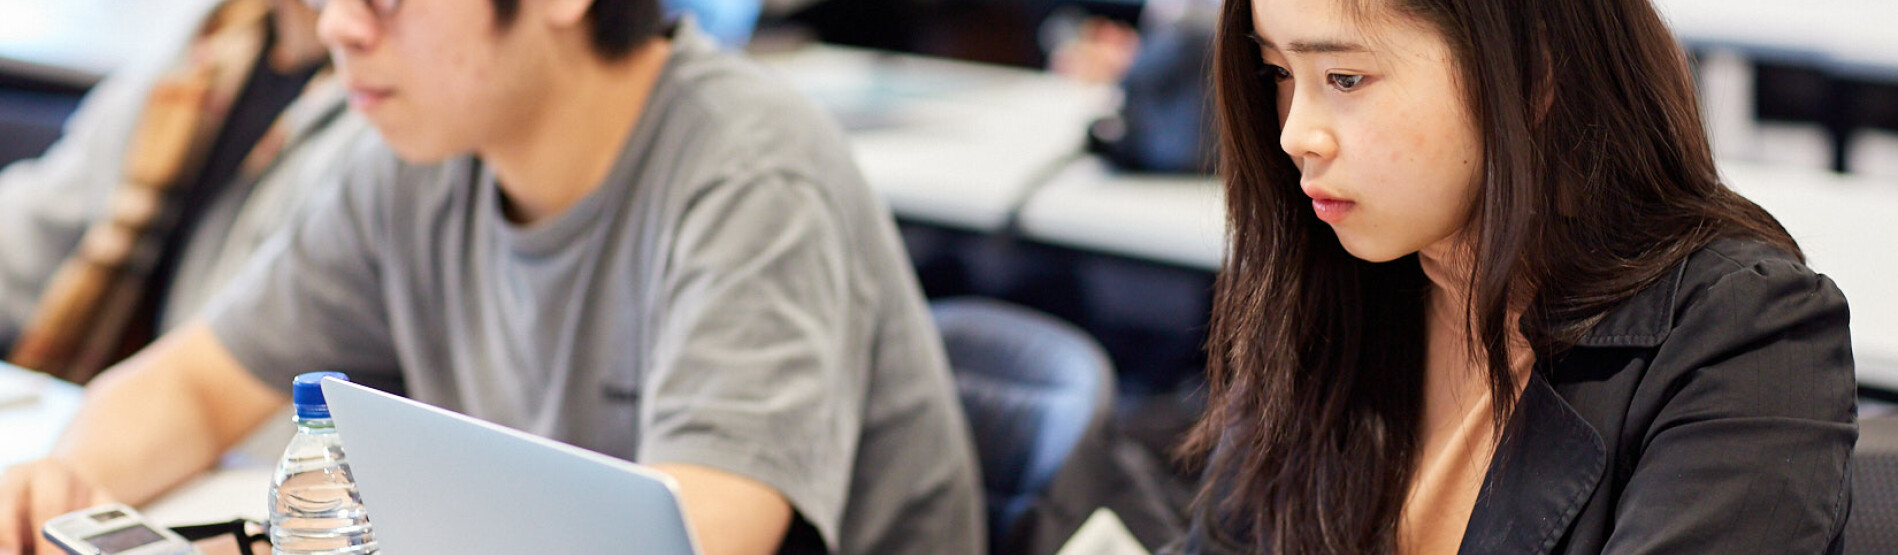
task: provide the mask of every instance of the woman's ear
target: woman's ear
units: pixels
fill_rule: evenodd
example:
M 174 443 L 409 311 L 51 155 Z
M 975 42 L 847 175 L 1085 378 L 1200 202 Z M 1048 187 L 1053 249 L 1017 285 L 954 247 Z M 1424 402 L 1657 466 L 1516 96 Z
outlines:
M 1536 88 L 1536 110 L 1534 122 L 1538 126 L 1544 123 L 1553 107 L 1554 99 L 1554 83 L 1552 67 L 1544 65 L 1544 70 Z
M 1539 125 L 1542 124 L 1549 114 L 1554 101 L 1554 93 L 1552 83 L 1552 79 L 1550 79 L 1546 71 L 1542 83 L 1538 88 L 1536 116 L 1534 122 Z
M 1532 88 L 1535 112 L 1531 123 L 1537 127 L 1543 124 L 1551 111 L 1555 97 L 1555 84 L 1553 59 L 1548 42 L 1537 42 L 1536 47 L 1540 70 L 1535 84 Z M 1539 36 L 1546 36 L 1545 32 Z

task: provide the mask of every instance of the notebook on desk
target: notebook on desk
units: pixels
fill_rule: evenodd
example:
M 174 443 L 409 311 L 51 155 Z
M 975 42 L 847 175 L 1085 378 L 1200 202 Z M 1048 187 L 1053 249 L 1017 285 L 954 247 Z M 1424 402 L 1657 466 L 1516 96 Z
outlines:
M 697 551 L 679 505 L 676 487 L 668 477 L 635 464 L 339 380 L 325 379 L 321 385 L 382 552 L 405 554 L 623 553 L 692 555 Z

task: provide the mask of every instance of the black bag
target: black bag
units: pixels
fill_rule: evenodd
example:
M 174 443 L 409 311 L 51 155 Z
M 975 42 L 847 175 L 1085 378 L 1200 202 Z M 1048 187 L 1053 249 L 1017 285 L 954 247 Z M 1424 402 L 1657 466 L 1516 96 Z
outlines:
M 997 545 L 996 555 L 1022 554 L 1043 555 L 1056 553 L 1096 510 L 1103 507 L 1111 509 L 1141 544 L 1151 552 L 1183 535 L 1187 523 L 1185 513 L 1192 496 L 1189 486 L 1180 482 L 1155 455 L 1108 425 L 1091 428 L 1079 441 L 1065 464 L 1056 473 L 1047 490 L 1008 531 L 990 531 L 1005 534 Z

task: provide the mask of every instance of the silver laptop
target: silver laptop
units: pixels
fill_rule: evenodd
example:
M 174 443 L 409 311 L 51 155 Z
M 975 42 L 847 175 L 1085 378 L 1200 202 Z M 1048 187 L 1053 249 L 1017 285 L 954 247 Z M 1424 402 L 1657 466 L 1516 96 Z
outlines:
M 458 554 L 599 553 L 692 555 L 698 552 L 678 502 L 676 486 L 669 477 L 638 465 L 343 381 L 324 378 L 322 387 L 382 552 L 397 555 Z

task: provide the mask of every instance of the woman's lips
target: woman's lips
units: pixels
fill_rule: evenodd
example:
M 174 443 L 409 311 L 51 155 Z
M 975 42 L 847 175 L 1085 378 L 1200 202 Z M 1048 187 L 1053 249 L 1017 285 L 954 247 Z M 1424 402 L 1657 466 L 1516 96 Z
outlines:
M 1324 192 L 1315 187 L 1303 187 L 1303 192 L 1313 199 L 1313 209 L 1318 218 L 1328 223 L 1335 224 L 1344 219 L 1355 206 L 1355 202 L 1338 198 Z
M 1318 218 L 1328 223 L 1336 224 L 1344 219 L 1355 206 L 1355 202 L 1335 199 L 1329 199 L 1313 198 L 1313 208 Z

